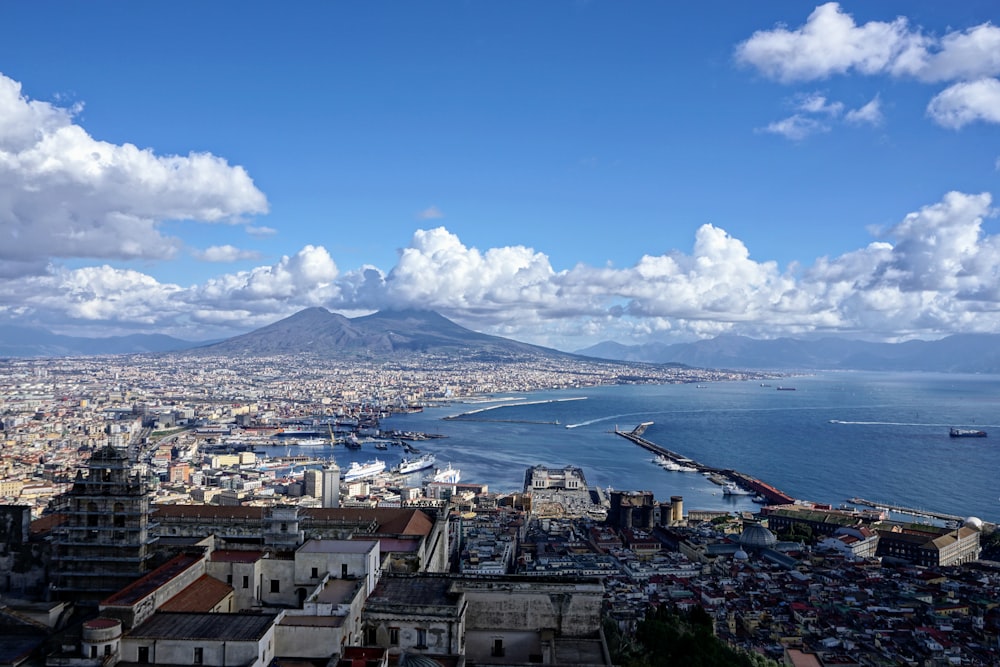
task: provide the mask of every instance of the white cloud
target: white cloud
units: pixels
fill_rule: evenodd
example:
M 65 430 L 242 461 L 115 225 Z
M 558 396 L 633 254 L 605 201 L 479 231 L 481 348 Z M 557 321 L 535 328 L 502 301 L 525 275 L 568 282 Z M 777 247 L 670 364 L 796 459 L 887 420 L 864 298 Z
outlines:
M 242 167 L 228 165 L 225 160 L 207 153 L 193 153 L 186 156 L 159 156 L 130 144 L 113 144 L 94 139 L 73 120 L 80 107 L 67 109 L 24 97 L 19 83 L 0 73 L 0 260 L 21 271 L 34 274 L 43 270 L 49 258 L 163 259 L 175 255 L 181 242 L 163 236 L 157 227 L 162 221 L 183 219 L 204 222 L 238 222 L 242 216 L 266 212 L 268 203 Z
M 950 81 L 1000 75 L 1000 28 L 987 23 L 962 31 L 951 31 L 939 38 L 910 27 L 906 17 L 898 17 L 891 22 L 873 21 L 860 25 L 834 1 L 816 7 L 801 27 L 791 30 L 784 26 L 757 32 L 736 47 L 736 57 L 739 62 L 756 68 L 766 76 L 786 83 L 822 79 L 833 75 L 854 72 L 867 75 L 883 74 L 912 77 L 929 82 Z
M 795 114 L 782 120 L 773 122 L 758 131 L 775 134 L 794 141 L 799 141 L 817 133 L 830 131 L 830 126 L 816 119 L 800 114 Z
M 815 92 L 801 97 L 797 105 L 797 107 L 800 111 L 813 114 L 821 114 L 833 117 L 840 116 L 844 106 L 842 102 L 829 102 L 825 96 Z
M 227 244 L 220 246 L 213 246 L 194 253 L 195 257 L 208 262 L 227 263 L 244 260 L 258 259 L 260 256 L 260 252 L 242 249 Z
M 773 122 L 756 131 L 778 135 L 793 141 L 800 141 L 812 135 L 830 131 L 834 124 L 845 123 L 856 125 L 863 124 L 878 125 L 882 119 L 880 102 L 877 96 L 860 108 L 844 112 L 843 102 L 829 100 L 825 95 L 814 92 L 793 97 L 791 103 L 796 113 L 781 120 Z
M 443 212 L 436 206 L 432 205 L 418 213 L 417 218 L 421 220 L 431 220 L 444 218 Z
M 849 110 L 845 115 L 844 119 L 849 123 L 856 124 L 866 124 L 876 126 L 881 124 L 883 120 L 880 98 L 877 96 L 858 109 Z
M 529 341 L 574 349 L 606 338 L 626 341 L 642 336 L 685 338 L 731 332 L 760 336 L 867 331 L 890 338 L 1000 329 L 1000 236 L 986 234 L 983 223 L 994 214 L 991 195 L 953 192 L 903 217 L 866 247 L 832 258 L 821 257 L 808 266 L 782 269 L 774 262 L 755 260 L 744 242 L 708 223 L 697 230 L 691 250 L 646 255 L 629 267 L 579 265 L 564 271 L 554 271 L 546 254 L 520 245 L 482 250 L 466 245 L 445 227 L 417 231 L 389 273 L 371 265 L 342 274 L 325 248 L 309 245 L 271 265 L 230 273 L 191 287 L 164 284 L 143 273 L 102 266 L 71 270 L 50 267 L 44 275 L 0 280 L 0 311 L 45 323 L 73 321 L 78 324 L 161 331 L 194 340 L 222 336 L 266 325 L 310 305 L 357 312 L 390 306 L 432 308 L 472 328 Z
M 249 235 L 257 237 L 265 237 L 277 235 L 277 230 L 268 226 L 258 225 L 259 226 L 249 225 L 244 229 Z
M 812 12 L 803 26 L 793 31 L 781 26 L 769 31 L 759 31 L 736 47 L 736 56 L 738 61 L 756 68 L 768 77 L 784 82 L 805 81 L 825 78 L 833 74 L 842 74 L 854 70 L 867 75 L 885 71 L 895 62 L 914 49 L 921 50 L 924 39 L 918 34 L 910 31 L 906 18 L 898 18 L 891 23 L 874 21 L 858 26 L 851 16 L 842 12 L 838 3 L 832 2 L 819 6 Z
M 929 116 L 937 123 L 948 128 L 959 129 L 968 124 L 977 121 L 1000 123 L 1000 81 L 991 77 L 974 81 L 954 84 L 934 97 L 929 104 L 927 110 Z

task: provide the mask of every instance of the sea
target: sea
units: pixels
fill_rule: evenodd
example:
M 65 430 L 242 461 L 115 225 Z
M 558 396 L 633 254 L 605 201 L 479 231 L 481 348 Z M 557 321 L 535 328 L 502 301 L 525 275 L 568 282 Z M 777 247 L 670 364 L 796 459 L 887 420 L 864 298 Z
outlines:
M 840 506 L 856 496 L 882 503 L 1000 522 L 1000 376 L 915 373 L 822 372 L 764 381 L 734 381 L 691 384 L 610 386 L 487 396 L 425 409 L 422 413 L 395 415 L 382 421 L 382 428 L 425 432 L 445 437 L 413 443 L 422 452 L 434 454 L 441 468 L 450 463 L 461 470 L 462 481 L 488 484 L 491 492 L 521 491 L 527 469 L 535 465 L 580 467 L 590 486 L 652 492 L 659 501 L 682 495 L 686 509 L 757 510 L 750 497 L 724 496 L 720 487 L 699 473 L 667 471 L 654 463 L 652 453 L 615 434 L 649 421 L 645 439 L 710 466 L 737 470 L 758 478 L 796 498 Z M 302 454 L 333 456 L 342 468 L 379 456 L 392 468 L 405 453 L 397 445 L 378 452 L 371 443 L 358 450 L 333 447 L 303 449 Z M 950 426 L 986 430 L 987 438 L 950 438 Z

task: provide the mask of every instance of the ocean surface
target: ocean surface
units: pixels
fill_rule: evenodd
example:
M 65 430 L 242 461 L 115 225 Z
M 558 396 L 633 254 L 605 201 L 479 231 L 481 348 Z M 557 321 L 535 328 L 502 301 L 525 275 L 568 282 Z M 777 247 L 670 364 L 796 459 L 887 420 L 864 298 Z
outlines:
M 581 466 L 590 486 L 652 491 L 659 501 L 681 494 L 687 509 L 756 509 L 748 497 L 724 497 L 720 488 L 698 473 L 669 472 L 652 463 L 652 454 L 612 432 L 615 428 L 628 431 L 642 422 L 653 421 L 644 438 L 710 466 L 735 469 L 762 479 L 793 497 L 839 505 L 856 496 L 885 503 L 1000 521 L 1000 376 L 909 373 L 829 372 L 765 382 L 730 382 L 672 385 L 634 385 L 491 396 L 382 420 L 382 428 L 438 433 L 447 437 L 413 443 L 423 452 L 434 453 L 441 468 L 450 462 L 462 472 L 462 481 L 488 483 L 492 492 L 521 490 L 527 466 Z M 371 443 L 358 450 L 313 447 L 301 453 L 335 457 L 341 467 L 379 455 L 391 468 L 405 454 L 398 446 L 377 452 Z M 988 438 L 949 438 L 951 426 L 987 430 Z M 777 386 L 794 387 L 796 391 L 778 391 Z

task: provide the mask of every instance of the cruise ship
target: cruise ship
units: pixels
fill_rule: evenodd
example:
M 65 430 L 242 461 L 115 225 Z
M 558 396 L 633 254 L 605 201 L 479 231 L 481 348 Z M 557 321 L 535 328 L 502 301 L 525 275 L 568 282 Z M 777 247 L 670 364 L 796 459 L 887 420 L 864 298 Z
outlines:
M 343 476 L 344 482 L 349 482 L 374 476 L 384 471 L 386 466 L 383 460 L 376 458 L 363 463 L 352 462 L 350 467 L 344 472 Z
M 432 482 L 450 484 L 457 484 L 460 480 L 460 470 L 453 467 L 450 462 L 446 468 L 436 470 Z
M 435 464 L 435 456 L 432 454 L 426 454 L 416 458 L 403 458 L 395 470 L 400 474 L 408 474 L 431 467 Z

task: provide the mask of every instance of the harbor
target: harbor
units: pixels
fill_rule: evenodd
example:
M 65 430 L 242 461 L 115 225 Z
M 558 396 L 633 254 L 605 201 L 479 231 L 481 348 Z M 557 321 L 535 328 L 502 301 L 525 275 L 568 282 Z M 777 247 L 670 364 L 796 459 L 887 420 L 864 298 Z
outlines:
M 725 487 L 730 484 L 758 495 L 769 504 L 787 504 L 794 503 L 795 499 L 772 486 L 747 474 L 730 469 L 721 469 L 706 465 L 650 441 L 642 437 L 646 430 L 654 422 L 643 422 L 630 431 L 622 431 L 616 427 L 614 433 L 655 454 L 663 457 L 677 465 L 696 469 L 699 472 L 709 474 L 711 480 Z

